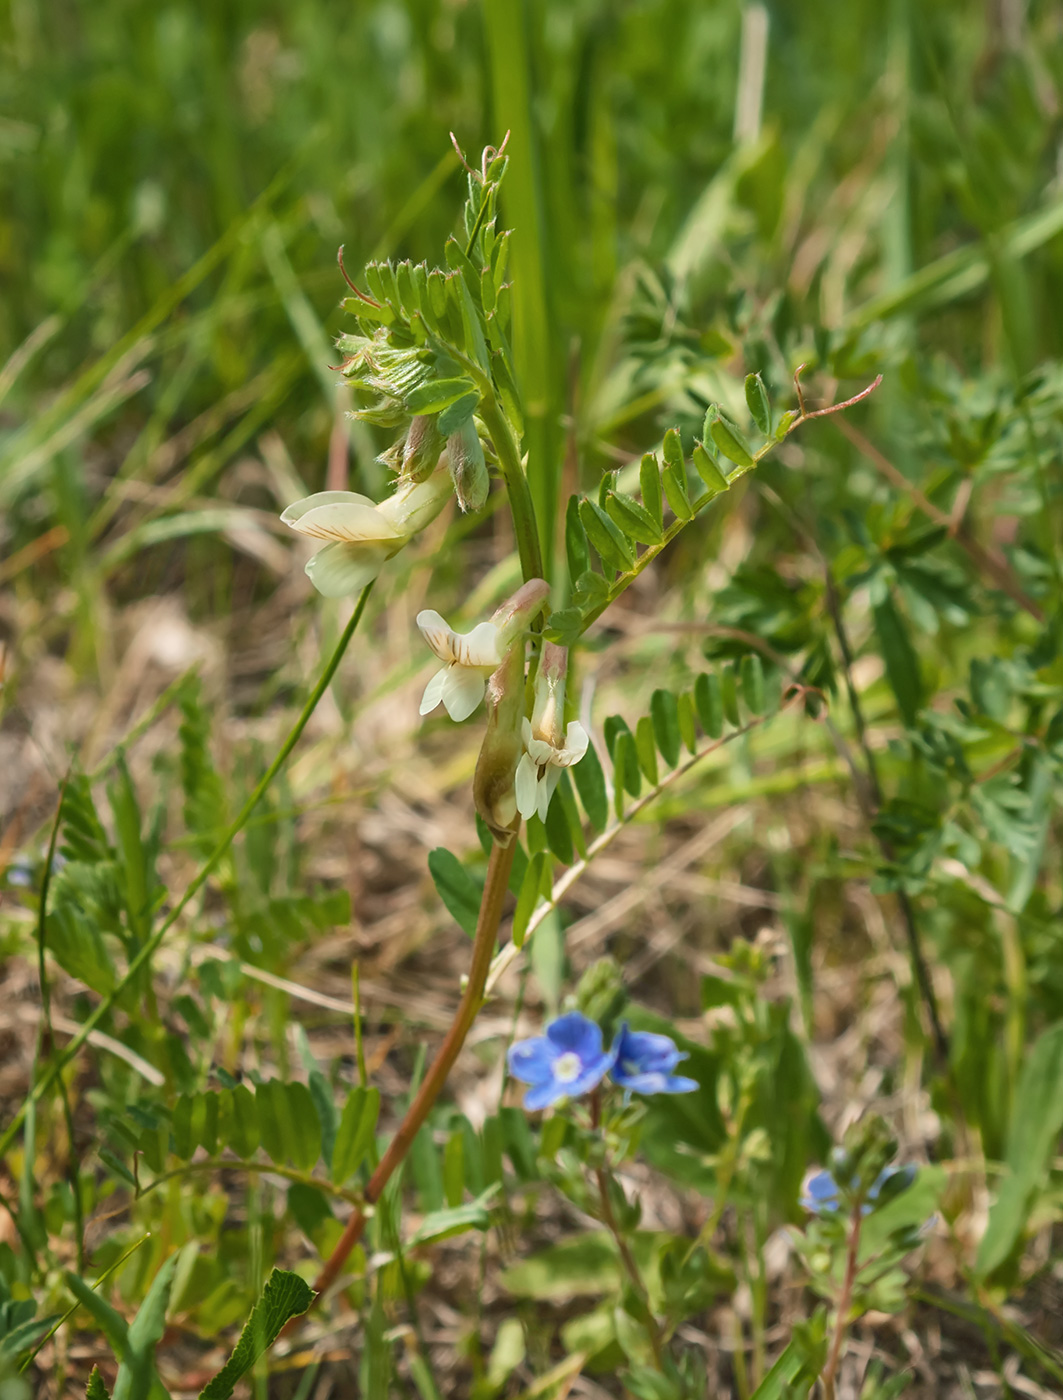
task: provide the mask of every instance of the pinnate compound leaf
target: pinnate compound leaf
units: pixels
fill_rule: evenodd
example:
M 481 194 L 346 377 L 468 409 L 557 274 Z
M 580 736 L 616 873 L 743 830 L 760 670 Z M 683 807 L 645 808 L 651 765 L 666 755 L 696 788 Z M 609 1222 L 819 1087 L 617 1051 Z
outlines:
M 481 899 L 482 891 L 467 869 L 455 855 L 444 847 L 438 847 L 429 853 L 428 860 L 429 870 L 438 893 L 445 906 L 462 929 L 471 937 L 475 934 Z
M 748 444 L 737 427 L 718 410 L 716 417 L 708 425 L 712 439 L 720 453 L 740 467 L 750 467 L 754 465 L 754 458 Z
M 606 510 L 608 514 L 625 535 L 644 544 L 652 545 L 661 543 L 663 535 L 660 527 L 645 508 L 628 496 L 611 491 L 606 500 Z
M 730 487 L 726 477 L 721 470 L 717 462 L 702 444 L 696 444 L 693 451 L 693 462 L 696 470 L 702 481 L 708 490 L 719 495 Z
M 315 1296 L 308 1284 L 296 1273 L 274 1269 L 266 1283 L 261 1299 L 256 1304 L 227 1363 L 200 1393 L 199 1400 L 227 1400 L 233 1393 L 237 1382 L 250 1371 L 257 1361 L 273 1343 L 289 1320 L 304 1313 Z

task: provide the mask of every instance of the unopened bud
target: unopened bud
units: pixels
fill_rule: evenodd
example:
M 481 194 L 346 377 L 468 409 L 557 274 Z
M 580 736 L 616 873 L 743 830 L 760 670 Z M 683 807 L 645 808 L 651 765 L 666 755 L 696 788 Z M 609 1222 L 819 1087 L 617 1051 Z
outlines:
M 447 438 L 447 453 L 450 472 L 459 506 L 463 512 L 477 511 L 486 503 L 489 487 L 488 469 L 473 419 L 470 417 L 461 427 Z
M 511 644 L 502 663 L 488 679 L 486 691 L 487 727 L 474 775 L 473 792 L 476 809 L 499 845 L 508 847 L 518 823 L 514 782 L 517 765 L 522 753 L 521 725 L 524 709 L 524 641 L 519 639 Z
M 415 415 L 410 424 L 403 447 L 401 469 L 402 478 L 414 481 L 421 481 L 427 478 L 434 470 L 445 445 L 445 440 L 439 429 L 436 415 Z

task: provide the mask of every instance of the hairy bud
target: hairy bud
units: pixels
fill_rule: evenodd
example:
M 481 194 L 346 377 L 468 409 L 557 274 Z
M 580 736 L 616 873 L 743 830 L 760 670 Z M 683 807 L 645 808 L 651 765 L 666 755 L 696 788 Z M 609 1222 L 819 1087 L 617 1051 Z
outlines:
M 401 475 L 406 480 L 421 481 L 427 478 L 435 468 L 444 449 L 445 440 L 438 426 L 437 415 L 425 415 L 413 416 L 402 450 Z
M 488 471 L 483 451 L 472 417 L 447 438 L 447 454 L 450 472 L 459 506 L 463 512 L 479 510 L 486 502 L 489 486 Z

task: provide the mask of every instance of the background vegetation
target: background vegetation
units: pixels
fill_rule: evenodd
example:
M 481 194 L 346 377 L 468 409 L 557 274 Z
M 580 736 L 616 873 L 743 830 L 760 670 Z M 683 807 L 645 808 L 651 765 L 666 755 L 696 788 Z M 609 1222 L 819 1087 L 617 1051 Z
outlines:
M 313 594 L 279 510 L 326 484 L 382 495 L 387 435 L 349 418 L 332 339 L 345 328 L 335 247 L 353 273 L 373 256 L 438 260 L 466 192 L 449 130 L 470 153 L 511 131 L 502 220 L 513 229 L 515 355 L 527 412 L 530 487 L 542 521 L 560 521 L 568 494 L 619 479 L 675 425 L 689 445 L 711 400 L 748 425 L 742 380 L 759 370 L 781 410 L 802 362 L 811 406 L 850 396 L 881 373 L 883 385 L 853 413 L 809 424 L 687 530 L 587 634 L 578 663 L 595 745 L 630 796 L 624 822 L 511 964 L 338 1300 L 255 1372 L 256 1395 L 623 1395 L 617 1271 L 502 1078 L 503 1047 L 558 1009 L 583 976 L 582 1005 L 620 983 L 645 1019 L 689 1043 L 704 1097 L 650 1109 L 624 1183 L 640 1197 L 648 1257 L 709 1227 L 713 1265 L 679 1338 L 704 1359 L 711 1394 L 752 1394 L 813 1304 L 793 1244 L 801 1179 L 864 1107 L 886 1114 L 936 1224 L 890 1298 L 855 1329 L 843 1383 L 933 1395 L 1060 1394 L 1057 1147 L 1063 1111 L 1061 946 L 1063 201 L 1059 178 L 1063 21 L 1052 3 L 700 4 L 687 0 L 384 0 L 68 5 L 10 0 L 0 16 L 0 524 L 3 1126 L 175 905 L 281 745 L 350 612 Z M 516 585 L 512 529 L 497 489 L 482 517 L 445 515 L 393 564 L 291 763 L 147 966 L 5 1143 L 0 1180 L 0 1395 L 81 1395 L 95 1361 L 104 1373 L 165 1260 L 178 1259 L 136 1339 L 172 1394 L 195 1393 L 219 1367 L 274 1263 L 312 1279 L 373 1153 L 375 1092 L 384 1140 L 458 998 L 469 942 L 452 913 L 484 874 L 468 789 L 479 736 L 415 713 L 429 665 L 412 620 L 423 605 L 471 625 Z M 736 690 L 726 733 L 758 721 L 633 812 L 672 765 L 648 716 L 654 690 L 688 693 L 708 671 Z M 74 763 L 46 927 L 40 911 L 59 787 Z M 571 562 L 560 523 L 544 542 L 561 602 Z M 552 836 L 555 878 L 581 859 Z M 204 1169 L 229 1149 L 259 1169 Z M 815 694 L 774 713 L 794 677 Z

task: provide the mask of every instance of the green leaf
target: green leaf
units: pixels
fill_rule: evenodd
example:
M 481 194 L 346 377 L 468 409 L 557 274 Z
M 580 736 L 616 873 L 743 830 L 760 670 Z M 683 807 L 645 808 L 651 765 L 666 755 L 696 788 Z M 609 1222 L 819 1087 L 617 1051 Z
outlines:
M 663 497 L 659 463 L 655 455 L 650 452 L 643 456 L 640 467 L 640 485 L 643 507 L 657 526 L 663 527 Z
M 572 776 L 584 810 L 595 829 L 599 831 L 604 829 L 608 821 L 608 798 L 604 773 L 594 745 L 590 743 L 583 759 L 572 768 Z
M 123 1362 L 129 1353 L 128 1325 L 122 1316 L 95 1290 L 75 1273 L 69 1270 L 64 1272 L 64 1280 L 71 1293 L 90 1315 L 118 1360 Z
M 722 493 L 730 488 L 726 476 L 721 472 L 717 463 L 702 444 L 695 444 L 693 451 L 693 464 L 699 476 L 708 490 L 716 494 Z
M 754 459 L 750 447 L 737 427 L 718 408 L 711 422 L 707 419 L 708 429 L 714 443 L 721 454 L 741 467 L 750 467 L 754 465 Z
M 628 496 L 611 491 L 606 498 L 606 510 L 609 516 L 627 536 L 647 545 L 659 544 L 663 537 L 662 529 L 642 506 Z
M 563 865 L 572 865 L 574 858 L 573 842 L 564 805 L 559 799 L 559 794 L 556 790 L 551 799 L 544 824 L 549 848 Z
M 769 397 L 759 372 L 747 376 L 745 382 L 745 398 L 752 418 L 759 430 L 767 437 L 771 434 L 772 411 Z
M 884 599 L 873 608 L 875 630 L 882 652 L 887 678 L 895 696 L 902 718 L 907 726 L 913 726 L 922 703 L 923 691 L 919 663 L 904 622 L 891 596 L 887 594 Z
M 694 690 L 694 699 L 700 724 L 708 737 L 715 739 L 722 735 L 724 723 L 724 714 L 722 690 L 719 678 L 714 672 L 700 674 L 696 680 Z
M 555 800 L 559 801 L 564 809 L 574 847 L 581 859 L 587 859 L 587 847 L 582 820 L 576 800 L 569 771 L 563 771 L 556 790 Z
M 679 759 L 681 739 L 679 719 L 679 708 L 677 697 L 670 691 L 659 689 L 653 692 L 650 703 L 650 714 L 657 746 L 669 767 L 675 767 Z
M 480 396 L 478 391 L 474 389 L 453 402 L 438 415 L 437 426 L 443 435 L 449 437 L 463 427 L 471 418 L 479 402 Z
M 1035 1191 L 1047 1178 L 1048 1163 L 1063 1126 L 1063 1022 L 1058 1022 L 1042 1033 L 1027 1056 L 1020 1075 L 1011 1117 L 1006 1160 L 1011 1173 L 1003 1182 L 996 1201 L 991 1209 L 987 1228 L 979 1247 L 976 1263 L 977 1272 L 984 1277 L 1002 1264 L 1012 1251 L 1025 1226 Z
M 542 893 L 543 876 L 549 861 L 549 854 L 545 851 L 538 851 L 530 858 L 521 887 L 513 919 L 512 938 L 515 946 L 519 948 L 523 945 L 529 921 Z
M 791 1341 L 765 1376 L 761 1383 L 753 1393 L 751 1400 L 800 1400 L 809 1394 L 816 1379 L 815 1374 L 809 1374 L 799 1348 Z
M 694 700 L 689 692 L 683 691 L 678 697 L 677 705 L 678 715 L 678 728 L 683 743 L 691 755 L 697 751 L 696 714 Z
M 149 1400 L 155 1380 L 154 1351 L 165 1330 L 165 1318 L 173 1276 L 180 1256 L 175 1252 L 159 1269 L 145 1299 L 128 1329 L 127 1342 L 127 1354 L 119 1369 L 113 1393 L 113 1400 Z
M 566 555 L 570 580 L 576 580 L 590 568 L 589 547 L 587 537 L 579 516 L 579 508 L 580 498 L 575 494 L 570 497 L 566 508 L 565 525 Z
M 623 572 L 632 569 L 634 562 L 634 556 L 628 541 L 613 520 L 596 503 L 584 498 L 579 505 L 580 518 L 589 540 L 605 565 Z
M 479 397 L 474 384 L 466 377 L 431 380 L 414 388 L 406 395 L 405 406 L 410 413 L 417 415 L 439 413 L 464 397 L 475 394 L 477 402 Z
M 236 1345 L 223 1369 L 201 1390 L 199 1400 L 228 1400 L 240 1379 L 251 1371 L 257 1361 L 273 1343 L 289 1320 L 304 1313 L 313 1301 L 314 1293 L 307 1283 L 295 1273 L 274 1269 L 267 1280 L 261 1299 L 256 1303 Z
M 658 783 L 658 773 L 656 757 L 656 745 L 652 720 L 647 716 L 641 716 L 637 723 L 635 734 L 635 745 L 639 767 L 652 787 Z
M 733 664 L 729 663 L 720 670 L 720 684 L 724 715 L 730 724 L 737 728 L 742 723 L 738 705 L 736 672 Z
M 256 1101 L 254 1096 L 246 1085 L 238 1084 L 231 1090 L 232 1098 L 232 1114 L 229 1141 L 228 1145 L 241 1157 L 249 1159 L 257 1149 L 260 1139 L 260 1129 Z
M 311 1091 L 304 1082 L 296 1080 L 285 1085 L 289 1116 L 293 1126 L 293 1137 L 289 1145 L 289 1159 L 297 1169 L 308 1172 L 314 1167 L 320 1156 L 322 1135 L 321 1124 Z
M 668 461 L 665 466 L 662 478 L 664 493 L 673 512 L 678 519 L 688 521 L 694 517 L 687 488 L 685 463 L 681 462 Z
M 753 715 L 762 715 L 766 709 L 763 664 L 758 654 L 750 653 L 743 656 L 740 663 L 740 679 L 742 699 Z
M 463 930 L 471 937 L 475 934 L 482 895 L 482 890 L 459 859 L 446 848 L 439 847 L 429 852 L 428 867 L 438 893 L 448 911 Z
M 411 1247 L 437 1241 L 472 1230 L 486 1231 L 490 1225 L 489 1205 L 499 1189 L 499 1183 L 490 1185 L 475 1201 L 433 1211 L 425 1215 L 409 1242 Z
M 331 1178 L 336 1185 L 344 1185 L 357 1171 L 373 1143 L 380 1106 L 380 1091 L 374 1087 L 366 1088 L 359 1086 L 351 1090 L 343 1110 L 333 1152 Z
M 625 789 L 632 797 L 637 798 L 641 792 L 640 768 L 635 738 L 628 729 L 618 733 L 614 753 L 615 780 L 618 806 L 619 811 L 621 789 Z
M 87 1384 L 86 1395 L 86 1400 L 111 1400 L 98 1367 L 94 1365 Z

